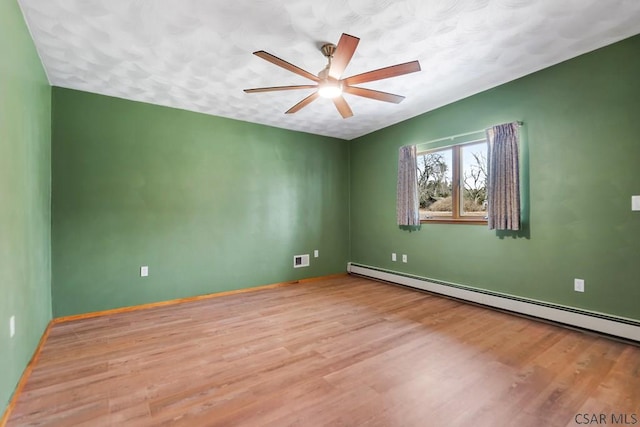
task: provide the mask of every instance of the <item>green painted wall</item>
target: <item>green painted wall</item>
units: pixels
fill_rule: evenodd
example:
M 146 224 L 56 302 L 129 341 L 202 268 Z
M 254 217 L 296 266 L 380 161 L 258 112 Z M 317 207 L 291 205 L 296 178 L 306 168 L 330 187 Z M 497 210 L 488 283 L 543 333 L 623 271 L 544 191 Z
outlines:
M 50 89 L 16 2 L 0 0 L 0 91 L 0 377 L 0 403 L 4 408 L 51 315 L 62 316 L 342 272 L 348 260 L 484 289 L 632 318 L 640 320 L 640 284 L 634 268 L 640 249 L 640 213 L 630 211 L 630 195 L 640 194 L 640 119 L 640 35 L 627 40 L 349 142 L 59 88 Z M 515 234 L 498 234 L 480 226 L 425 225 L 417 232 L 401 231 L 395 224 L 395 187 L 398 147 L 482 128 L 510 120 L 524 120 L 522 149 L 525 230 Z M 292 269 L 292 256 L 318 249 L 321 256 L 307 269 Z M 585 278 L 587 290 L 583 295 L 572 291 L 573 277 Z M 390 252 L 409 254 L 409 264 L 390 262 Z M 17 335 L 9 339 L 9 316 L 17 315 Z M 139 278 L 140 265 L 150 266 L 149 278 Z
M 68 315 L 343 272 L 348 258 L 348 145 L 345 141 L 59 88 L 53 88 L 53 176 L 53 309 L 56 316 Z M 311 267 L 296 269 L 292 268 L 294 255 L 312 253 L 319 248 L 320 258 L 311 258 Z M 149 278 L 139 278 L 140 265 L 149 265 Z
M 631 196 L 640 192 L 640 35 L 566 62 L 363 137 L 351 142 L 351 261 L 494 291 L 632 318 L 640 319 L 640 283 L 638 265 L 640 250 L 640 212 L 631 212 Z M 415 232 L 401 231 L 395 224 L 395 195 L 398 147 L 471 131 L 513 120 L 524 120 L 522 158 L 530 173 L 524 175 L 527 229 L 518 235 L 499 235 L 483 226 L 430 224 Z M 586 291 L 583 295 L 573 291 L 573 278 L 584 278 Z M 407 253 L 409 263 L 391 262 L 390 252 Z
M 0 0 L 0 121 L 0 417 L 6 407 L 18 381 L 51 317 L 50 220 L 50 183 L 51 90 L 16 1 Z M 16 315 L 16 335 L 10 339 L 9 318 Z

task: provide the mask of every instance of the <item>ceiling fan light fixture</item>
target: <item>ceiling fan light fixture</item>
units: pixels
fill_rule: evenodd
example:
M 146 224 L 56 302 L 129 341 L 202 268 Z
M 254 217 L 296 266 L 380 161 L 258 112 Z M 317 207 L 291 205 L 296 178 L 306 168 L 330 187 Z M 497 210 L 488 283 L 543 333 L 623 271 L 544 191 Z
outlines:
M 326 80 L 319 83 L 319 87 L 318 92 L 319 96 L 330 99 L 338 97 L 342 94 L 342 86 L 339 81 Z

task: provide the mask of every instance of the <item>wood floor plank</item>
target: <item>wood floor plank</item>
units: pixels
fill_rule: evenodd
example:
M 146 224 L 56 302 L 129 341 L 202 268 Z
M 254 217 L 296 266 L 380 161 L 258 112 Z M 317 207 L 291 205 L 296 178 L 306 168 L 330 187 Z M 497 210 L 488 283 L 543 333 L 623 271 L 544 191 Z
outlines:
M 356 277 L 342 277 L 295 286 L 275 288 L 136 311 L 130 311 L 54 324 L 8 422 L 7 426 L 174 426 L 335 426 L 459 426 L 572 426 L 578 413 L 606 414 L 611 424 L 611 414 L 635 414 L 640 421 L 640 347 L 412 290 Z

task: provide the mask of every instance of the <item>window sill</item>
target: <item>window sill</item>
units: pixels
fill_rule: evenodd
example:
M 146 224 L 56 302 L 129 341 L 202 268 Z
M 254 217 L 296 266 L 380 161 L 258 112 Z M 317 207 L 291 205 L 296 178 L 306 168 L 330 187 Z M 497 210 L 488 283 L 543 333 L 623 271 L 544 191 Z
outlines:
M 427 219 L 421 219 L 420 222 L 422 224 L 455 224 L 478 225 L 487 225 L 488 223 L 487 219 L 473 218 L 431 218 Z

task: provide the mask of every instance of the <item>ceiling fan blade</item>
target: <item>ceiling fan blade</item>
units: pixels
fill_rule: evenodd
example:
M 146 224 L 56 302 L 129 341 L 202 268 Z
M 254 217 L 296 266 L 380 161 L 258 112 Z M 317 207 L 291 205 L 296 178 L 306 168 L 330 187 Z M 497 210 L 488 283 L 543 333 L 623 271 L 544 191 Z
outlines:
M 405 97 L 399 95 L 358 87 L 344 86 L 342 91 L 350 94 L 372 99 L 387 102 L 398 104 L 403 101 Z
M 334 98 L 333 97 L 333 101 L 340 114 L 342 115 L 343 119 L 349 118 L 349 117 L 353 116 L 353 113 L 351 109 L 346 101 L 343 96 L 339 96 Z
M 303 108 L 312 102 L 319 97 L 319 95 L 317 91 L 311 94 L 285 112 L 285 114 L 291 114 L 295 113 Z
M 413 61 L 404 63 L 375 70 L 349 77 L 342 81 L 348 85 L 351 85 L 385 79 L 402 75 L 419 71 L 421 70 L 419 61 Z
M 263 59 L 289 71 L 314 81 L 318 82 L 319 78 L 311 73 L 296 66 L 264 51 L 257 51 L 253 54 Z
M 329 72 L 329 77 L 339 80 L 349 63 L 355 51 L 360 40 L 359 38 L 343 33 L 337 45 L 336 50 L 331 61 L 331 64 Z
M 288 86 L 268 87 L 248 89 L 244 89 L 244 92 L 249 93 L 267 92 L 278 91 L 290 90 L 307 89 L 317 88 L 317 85 L 297 85 L 293 86 Z

